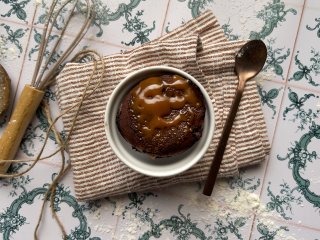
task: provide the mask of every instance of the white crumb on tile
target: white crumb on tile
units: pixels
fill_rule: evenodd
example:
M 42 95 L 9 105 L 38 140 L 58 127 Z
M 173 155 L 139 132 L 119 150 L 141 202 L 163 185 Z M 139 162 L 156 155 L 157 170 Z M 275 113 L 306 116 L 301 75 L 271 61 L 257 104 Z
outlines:
M 102 219 L 101 218 L 101 212 L 98 210 L 94 212 L 94 214 L 93 219 L 98 220 Z
M 35 0 L 35 5 L 38 6 L 42 4 L 42 0 Z
M 259 86 L 263 86 L 265 81 L 268 81 L 276 79 L 276 75 L 272 71 L 268 70 L 267 71 L 261 72 L 254 78 L 256 81 L 256 82 Z
M 112 229 L 112 226 L 102 224 L 98 224 L 94 226 L 93 225 L 93 230 L 100 233 L 110 233 Z
M 299 240 L 297 239 L 295 237 L 287 235 L 289 234 L 287 231 L 283 230 L 281 232 L 280 230 L 277 234 L 277 239 L 282 240 Z M 300 240 L 302 239 L 298 239 Z
M 260 197 L 256 193 L 252 193 L 244 190 L 240 188 L 231 189 L 226 181 L 218 181 L 216 184 L 214 193 L 212 197 L 208 197 L 201 194 L 186 194 L 188 201 L 191 206 L 196 206 L 199 212 L 205 213 L 209 213 L 211 218 L 213 216 L 223 218 L 235 213 L 240 216 L 246 217 L 250 215 L 255 214 L 260 217 L 267 219 L 271 217 L 278 217 L 281 215 L 278 213 L 268 211 L 266 205 L 261 202 Z M 202 219 L 207 220 L 207 217 Z
M 278 230 L 278 231 L 275 236 L 275 240 L 299 240 L 297 239 L 291 235 L 287 235 L 290 234 L 290 233 L 283 229 L 279 229 L 279 223 L 275 223 L 275 222 L 269 219 L 263 219 L 263 224 L 267 227 L 269 231 L 273 231 Z
M 114 211 L 114 215 L 117 216 L 121 216 L 123 211 L 124 211 L 125 207 L 127 203 L 125 198 L 118 198 L 116 202 L 116 206 Z

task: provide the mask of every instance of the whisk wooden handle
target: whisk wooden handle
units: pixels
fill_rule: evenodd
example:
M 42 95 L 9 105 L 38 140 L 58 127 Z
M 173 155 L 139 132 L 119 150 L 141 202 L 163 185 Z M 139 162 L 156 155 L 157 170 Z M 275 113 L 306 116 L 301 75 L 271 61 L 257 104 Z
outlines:
M 20 145 L 22 139 L 26 130 L 42 100 L 44 95 L 44 92 L 29 85 L 26 85 L 23 90 L 20 96 L 16 106 L 8 124 L 5 130 L 0 139 L 0 173 L 6 173 L 11 163 L 5 162 L 1 162 L 1 160 L 5 160 L 14 159 Z

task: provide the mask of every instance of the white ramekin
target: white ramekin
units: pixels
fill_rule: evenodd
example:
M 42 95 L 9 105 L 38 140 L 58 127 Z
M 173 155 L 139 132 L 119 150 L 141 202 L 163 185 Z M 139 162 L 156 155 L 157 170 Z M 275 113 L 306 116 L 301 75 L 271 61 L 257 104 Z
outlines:
M 105 113 L 105 127 L 107 139 L 114 152 L 121 161 L 134 170 L 146 175 L 156 177 L 166 177 L 175 175 L 183 172 L 190 168 L 200 160 L 207 150 L 212 139 L 214 132 L 215 121 L 214 118 L 214 112 L 211 100 L 208 94 L 201 84 L 193 77 L 184 71 L 172 67 L 164 66 L 154 66 L 141 69 L 130 74 L 116 86 L 108 101 Z M 159 75 L 164 73 L 177 74 L 191 81 L 199 87 L 204 97 L 206 110 L 202 136 L 192 147 L 184 152 L 175 155 L 171 157 L 158 158 L 154 159 L 150 155 L 136 151 L 122 136 L 117 128 L 116 119 L 117 113 L 124 97 L 138 82 L 150 76 Z

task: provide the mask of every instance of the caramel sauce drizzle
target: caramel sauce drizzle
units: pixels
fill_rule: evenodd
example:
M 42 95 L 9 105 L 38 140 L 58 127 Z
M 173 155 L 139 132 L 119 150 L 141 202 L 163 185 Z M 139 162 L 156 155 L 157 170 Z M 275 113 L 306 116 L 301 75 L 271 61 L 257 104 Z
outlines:
M 140 82 L 132 91 L 132 109 L 135 114 L 142 133 L 145 138 L 148 138 L 154 135 L 156 129 L 161 129 L 165 128 L 176 127 L 183 121 L 187 121 L 187 119 L 194 116 L 194 114 L 189 106 L 187 111 L 182 111 L 187 104 L 194 107 L 202 106 L 195 92 L 189 84 L 187 80 L 178 75 L 173 75 L 171 81 L 165 81 L 161 76 L 148 78 Z M 177 110 L 178 114 L 173 117 L 169 117 L 172 110 Z

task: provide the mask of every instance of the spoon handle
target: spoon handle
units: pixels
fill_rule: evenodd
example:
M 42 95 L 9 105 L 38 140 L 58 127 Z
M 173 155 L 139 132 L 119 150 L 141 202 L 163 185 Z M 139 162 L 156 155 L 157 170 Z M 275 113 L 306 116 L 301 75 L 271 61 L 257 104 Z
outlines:
M 209 196 L 212 194 L 213 189 L 219 170 L 223 157 L 230 133 L 232 128 L 233 122 L 236 116 L 239 104 L 240 104 L 241 98 L 244 90 L 245 82 L 244 80 L 240 80 L 237 89 L 227 118 L 224 127 L 222 131 L 221 137 L 217 147 L 216 150 L 213 161 L 211 165 L 205 185 L 203 190 L 203 194 Z

